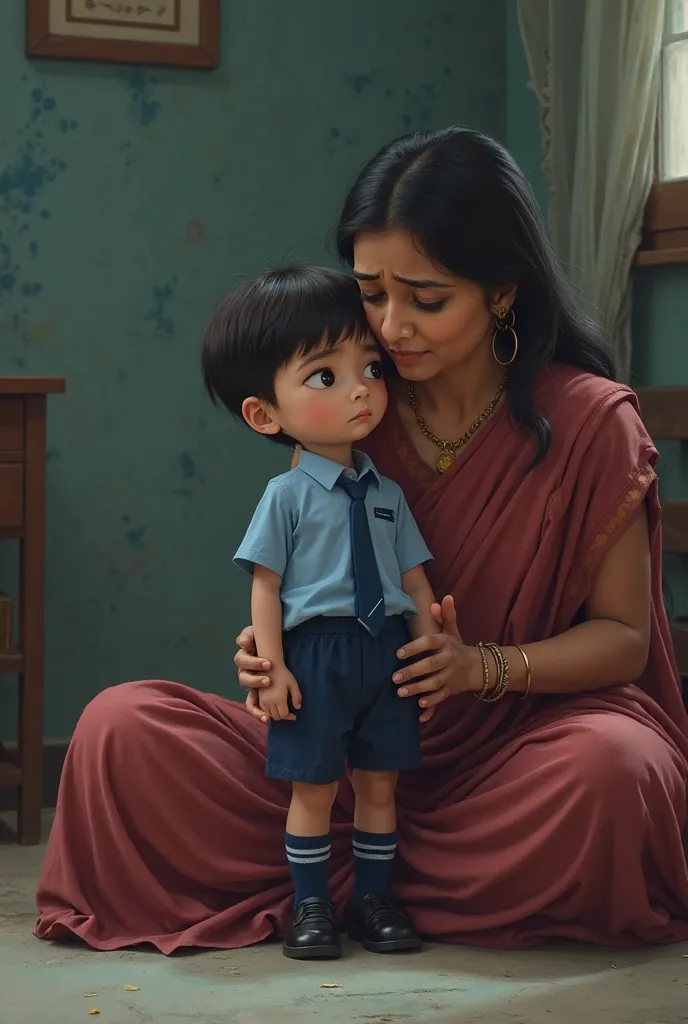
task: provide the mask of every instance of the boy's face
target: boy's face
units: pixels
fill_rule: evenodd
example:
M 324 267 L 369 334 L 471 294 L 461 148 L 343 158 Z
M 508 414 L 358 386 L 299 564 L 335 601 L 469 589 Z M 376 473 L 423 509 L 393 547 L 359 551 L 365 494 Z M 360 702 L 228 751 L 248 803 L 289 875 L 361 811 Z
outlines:
M 265 433 L 275 433 L 280 429 L 317 454 L 338 458 L 340 448 L 348 448 L 367 436 L 382 419 L 387 405 L 387 391 L 383 380 L 379 349 L 372 337 L 343 340 L 333 347 L 313 351 L 304 356 L 297 356 L 279 370 L 274 381 L 276 401 L 274 406 L 260 401 L 260 411 L 265 420 L 262 429 L 247 412 L 249 404 L 259 400 L 249 399 L 244 405 L 244 415 L 251 426 Z

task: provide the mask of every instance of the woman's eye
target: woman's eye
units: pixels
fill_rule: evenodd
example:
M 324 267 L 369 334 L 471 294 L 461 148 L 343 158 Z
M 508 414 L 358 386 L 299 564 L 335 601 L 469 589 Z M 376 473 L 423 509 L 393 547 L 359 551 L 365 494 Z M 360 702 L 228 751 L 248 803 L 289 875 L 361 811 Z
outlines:
M 447 299 L 442 299 L 431 302 L 423 302 L 416 298 L 413 300 L 416 307 L 419 311 L 426 312 L 437 312 L 445 306 Z
M 371 379 L 382 379 L 383 374 L 382 363 L 378 359 L 368 364 L 365 368 L 364 373 L 364 377 Z
M 306 379 L 305 385 L 311 388 L 317 389 L 328 388 L 332 387 L 335 382 L 335 374 L 329 369 L 325 368 L 317 371 Z
M 430 302 L 424 302 L 419 299 L 414 297 L 411 302 L 419 311 L 428 313 L 437 312 L 445 307 L 447 299 L 441 299 Z M 385 301 L 387 295 L 383 292 L 373 293 L 366 293 L 362 292 L 361 297 L 362 303 L 375 306 L 380 305 Z

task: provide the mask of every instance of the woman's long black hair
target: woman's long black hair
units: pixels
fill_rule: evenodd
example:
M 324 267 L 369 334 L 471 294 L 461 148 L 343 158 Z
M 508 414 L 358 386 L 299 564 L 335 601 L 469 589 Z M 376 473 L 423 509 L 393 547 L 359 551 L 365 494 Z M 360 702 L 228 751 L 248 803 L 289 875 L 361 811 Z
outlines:
M 519 339 L 518 356 L 508 371 L 507 398 L 513 419 L 533 434 L 537 447 L 534 465 L 543 459 L 550 444 L 550 424 L 532 407 L 531 394 L 537 376 L 546 365 L 555 360 L 613 380 L 615 373 L 614 362 L 595 323 L 585 315 L 560 267 L 544 231 L 532 190 L 510 154 L 497 142 L 477 132 L 456 126 L 437 131 L 424 131 L 403 136 L 383 148 L 363 169 L 346 199 L 337 230 L 337 247 L 341 259 L 353 267 L 354 240 L 360 232 L 402 227 L 414 237 L 431 260 L 454 275 L 473 280 L 486 290 L 513 283 L 519 287 L 513 307 Z

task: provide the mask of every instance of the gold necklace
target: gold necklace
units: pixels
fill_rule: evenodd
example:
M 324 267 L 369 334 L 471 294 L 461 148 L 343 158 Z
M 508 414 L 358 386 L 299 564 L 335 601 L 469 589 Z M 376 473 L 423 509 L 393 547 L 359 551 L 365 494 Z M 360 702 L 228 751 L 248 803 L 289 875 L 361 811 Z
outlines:
M 426 438 L 441 449 L 436 461 L 437 471 L 441 474 L 451 467 L 455 460 L 460 449 L 466 444 L 494 410 L 504 391 L 507 377 L 503 377 L 498 389 L 487 406 L 477 419 L 472 423 L 464 434 L 456 441 L 443 440 L 432 433 L 419 411 L 413 383 L 408 382 L 408 398 L 410 406 L 414 413 L 419 427 Z

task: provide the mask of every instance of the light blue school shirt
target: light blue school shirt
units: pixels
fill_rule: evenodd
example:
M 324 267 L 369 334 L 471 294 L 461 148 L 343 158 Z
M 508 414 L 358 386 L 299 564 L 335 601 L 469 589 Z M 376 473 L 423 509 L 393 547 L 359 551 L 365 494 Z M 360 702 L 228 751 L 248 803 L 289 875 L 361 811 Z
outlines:
M 401 589 L 401 574 L 432 559 L 401 490 L 395 482 L 380 475 L 366 454 L 354 451 L 356 473 L 334 461 L 302 450 L 297 467 L 270 480 L 234 559 L 238 566 L 251 574 L 256 563 L 282 576 L 283 629 L 287 630 L 316 616 L 355 616 L 355 595 L 350 525 L 351 498 L 337 483 L 343 472 L 351 478 L 370 476 L 365 501 L 372 540 L 382 583 L 387 616 L 416 614 L 414 603 Z

